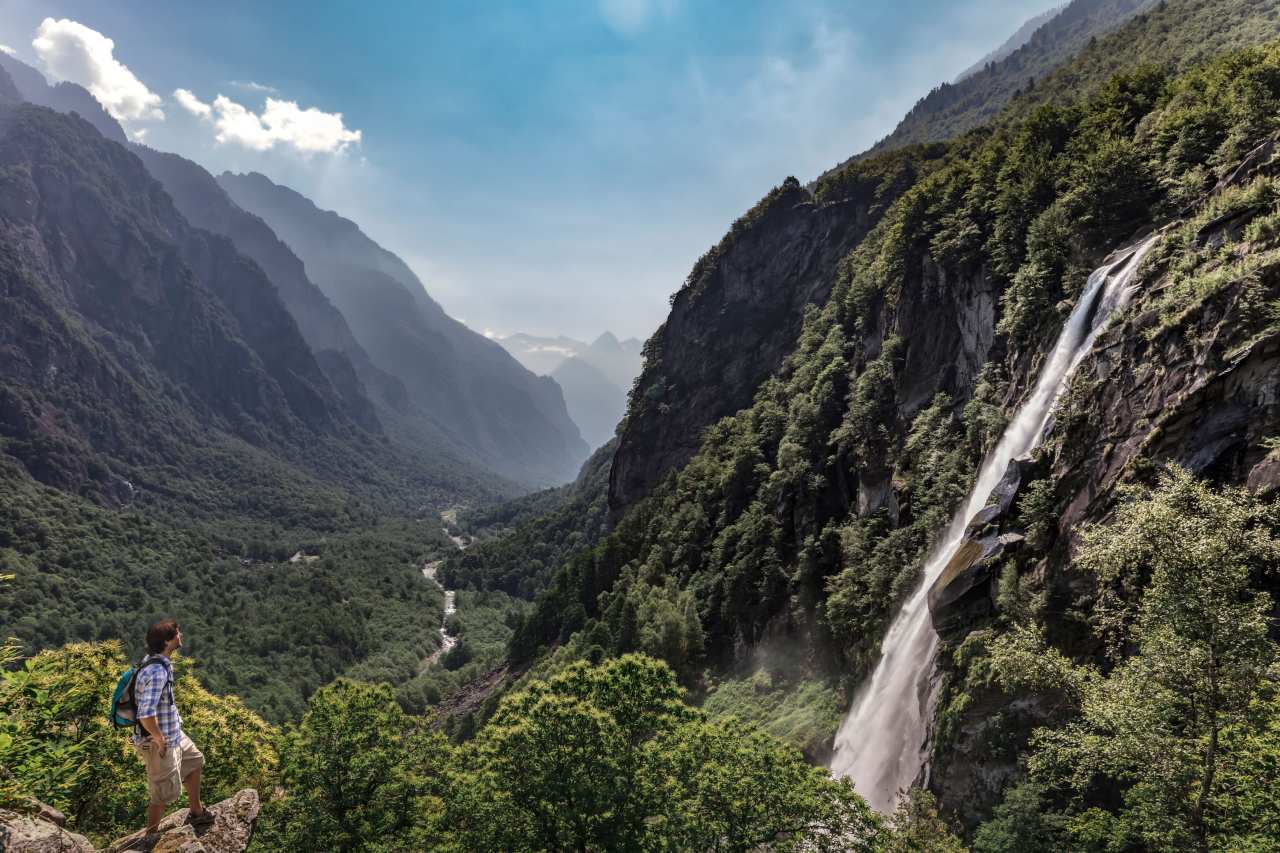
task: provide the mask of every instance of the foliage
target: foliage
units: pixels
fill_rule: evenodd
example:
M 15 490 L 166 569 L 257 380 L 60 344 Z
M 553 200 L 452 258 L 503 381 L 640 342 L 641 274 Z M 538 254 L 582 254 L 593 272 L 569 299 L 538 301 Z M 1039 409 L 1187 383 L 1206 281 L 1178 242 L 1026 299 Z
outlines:
M 1064 727 L 1037 730 L 1029 766 L 1034 778 L 1082 796 L 1106 781 L 1123 791 L 1117 803 L 1080 810 L 1070 818 L 1068 833 L 1080 844 L 1142 844 L 1158 849 L 1209 849 L 1225 845 L 1224 827 L 1243 828 L 1248 822 L 1238 810 L 1271 809 L 1266 798 L 1251 797 L 1237 767 L 1262 757 L 1233 751 L 1248 741 L 1264 744 L 1273 726 L 1276 644 L 1267 634 L 1272 598 L 1258 587 L 1280 564 L 1277 509 L 1236 488 L 1216 491 L 1176 468 L 1162 474 L 1156 489 L 1131 488 L 1110 524 L 1087 530 L 1077 562 L 1096 576 L 1100 585 L 1097 630 L 1114 651 L 1136 648 L 1104 676 L 1095 670 L 1077 670 L 1055 652 L 1042 650 L 1026 630 L 1001 641 L 995 664 L 1007 682 L 1042 688 L 1053 685 L 1077 701 L 1080 715 Z
M 0 673 L 0 799 L 12 803 L 31 795 L 65 812 L 71 827 L 108 839 L 132 830 L 143 821 L 147 800 L 145 777 L 140 762 L 127 743 L 128 731 L 115 729 L 106 718 L 116 681 L 128 664 L 117 643 L 76 643 L 28 658 L 18 669 Z M 269 727 L 234 697 L 218 697 L 204 689 L 195 678 L 190 665 L 176 658 L 177 677 L 174 692 L 183 716 L 183 729 L 203 751 L 209 766 L 203 778 L 204 797 L 213 803 L 246 786 L 264 786 L 274 769 L 276 759 Z
M 480 537 L 480 541 L 448 558 L 440 570 L 440 580 L 449 588 L 495 590 L 530 600 L 545 588 L 554 572 L 577 552 L 594 546 L 605 533 L 609 472 L 617 439 L 599 448 L 585 464 L 576 482 L 491 507 L 470 510 L 461 517 L 466 530 Z
M 890 821 L 892 836 L 886 848 L 887 853 L 967 853 L 967 848 L 938 815 L 934 798 L 929 792 L 921 789 L 914 789 L 901 800 Z
M 214 691 L 240 693 L 250 706 L 276 721 L 301 714 L 309 693 L 359 663 L 362 677 L 373 680 L 403 680 L 433 648 L 442 608 L 439 590 L 420 575 L 422 561 L 443 546 L 437 530 L 414 520 L 389 520 L 341 534 L 275 530 L 274 534 L 215 523 L 190 528 L 139 510 L 111 511 L 40 485 L 0 465 L 0 484 L 7 496 L 0 504 L 0 563 L 16 577 L 0 602 L 0 632 L 14 634 L 28 651 L 76 640 L 130 639 L 129 656 L 139 656 L 146 627 L 161 615 L 175 616 L 186 629 L 187 651 L 203 661 L 202 676 Z M 319 558 L 287 561 L 298 550 Z
M 264 831 L 255 842 L 255 850 L 405 851 L 421 849 L 424 817 L 439 808 L 433 797 L 434 778 L 448 759 L 448 746 L 440 735 L 429 730 L 421 719 L 408 718 L 400 709 L 389 685 L 365 685 L 341 678 L 315 692 L 300 723 L 283 734 L 280 749 L 281 780 L 287 794 L 268 805 L 263 820 Z
M 671 669 L 649 659 L 630 654 L 596 668 L 581 662 L 504 699 L 493 719 L 460 753 L 444 823 L 457 831 L 457 849 L 753 850 L 768 842 L 771 849 L 854 850 L 875 848 L 879 823 L 848 785 L 806 765 L 797 753 L 764 734 L 734 721 L 711 722 L 685 704 Z
M 797 677 L 803 670 L 803 662 L 798 660 L 774 661 L 746 677 L 719 680 L 711 686 L 700 708 L 714 719 L 733 717 L 759 727 L 770 734 L 799 748 L 812 760 L 824 756 L 831 747 L 834 732 L 838 729 L 844 710 L 835 686 L 816 678 Z

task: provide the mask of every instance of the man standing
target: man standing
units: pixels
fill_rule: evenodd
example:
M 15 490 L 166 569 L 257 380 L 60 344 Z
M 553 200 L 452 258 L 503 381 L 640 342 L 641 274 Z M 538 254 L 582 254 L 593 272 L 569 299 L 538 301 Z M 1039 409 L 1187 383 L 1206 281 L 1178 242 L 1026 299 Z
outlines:
M 133 738 L 134 747 L 145 764 L 150 801 L 147 818 L 147 833 L 156 832 L 167 805 L 178 799 L 182 788 L 186 788 L 189 801 L 188 822 L 197 827 L 208 826 L 214 822 L 214 817 L 202 804 L 200 798 L 201 778 L 204 756 L 182 730 L 182 721 L 173 696 L 174 675 L 170 655 L 182 645 L 182 631 L 174 619 L 164 619 L 151 626 L 146 637 L 148 655 L 139 666 L 134 689 L 137 720 L 141 729 Z

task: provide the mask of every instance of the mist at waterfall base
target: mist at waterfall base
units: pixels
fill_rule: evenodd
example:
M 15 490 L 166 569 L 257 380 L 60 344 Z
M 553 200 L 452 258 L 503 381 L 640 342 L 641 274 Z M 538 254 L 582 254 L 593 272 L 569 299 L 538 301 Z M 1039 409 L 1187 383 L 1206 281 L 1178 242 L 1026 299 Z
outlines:
M 1128 305 L 1134 290 L 1133 280 L 1139 264 L 1156 240 L 1155 235 L 1112 256 L 1112 260 L 1093 272 L 1042 369 L 1034 389 L 985 460 L 973 487 L 924 567 L 921 582 L 896 617 L 883 640 L 881 657 L 871 677 L 862 685 L 838 733 L 831 765 L 832 775 L 848 777 L 871 806 L 884 813 L 892 811 L 900 794 L 919 782 L 925 763 L 926 735 L 936 699 L 934 661 L 939 643 L 927 605 L 928 592 L 960 548 L 969 519 L 984 508 L 1011 461 L 1034 451 L 1042 441 L 1054 407 L 1072 375 L 1109 319 Z

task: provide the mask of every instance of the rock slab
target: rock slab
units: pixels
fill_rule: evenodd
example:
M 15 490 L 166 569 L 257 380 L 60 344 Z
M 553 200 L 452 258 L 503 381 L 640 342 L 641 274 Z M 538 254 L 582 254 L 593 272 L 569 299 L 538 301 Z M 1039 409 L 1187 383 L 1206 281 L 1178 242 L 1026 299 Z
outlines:
M 189 809 L 180 809 L 163 819 L 158 832 L 150 835 L 140 831 L 120 839 L 99 852 L 86 837 L 65 830 L 44 813 L 31 815 L 0 809 L 0 853 L 122 853 L 126 851 L 142 851 L 146 853 L 242 853 L 248 846 L 260 808 L 260 799 L 256 790 L 248 788 L 208 808 L 215 817 L 214 824 L 198 829 L 186 823 Z

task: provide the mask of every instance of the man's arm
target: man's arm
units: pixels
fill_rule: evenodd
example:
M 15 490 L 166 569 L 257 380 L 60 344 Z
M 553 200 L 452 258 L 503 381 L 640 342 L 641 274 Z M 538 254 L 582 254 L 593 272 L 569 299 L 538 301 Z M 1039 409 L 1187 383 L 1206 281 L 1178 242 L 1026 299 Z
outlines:
M 164 735 L 159 727 L 157 716 L 159 703 L 165 681 L 165 675 L 162 671 L 159 678 L 155 677 L 156 670 L 161 668 L 153 665 L 139 673 L 135 684 L 137 721 L 163 751 L 167 744 Z

